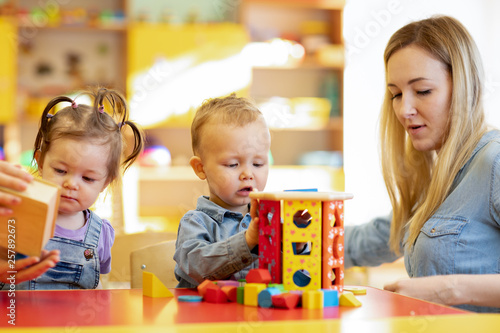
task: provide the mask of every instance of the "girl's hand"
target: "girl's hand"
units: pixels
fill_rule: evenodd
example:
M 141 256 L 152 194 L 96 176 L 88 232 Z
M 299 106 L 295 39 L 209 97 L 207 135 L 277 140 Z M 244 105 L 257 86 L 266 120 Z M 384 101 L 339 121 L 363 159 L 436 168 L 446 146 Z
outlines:
M 33 176 L 23 170 L 19 167 L 4 161 L 0 161 L 0 186 L 3 187 L 18 191 L 24 191 L 26 188 L 28 183 L 32 181 Z M 5 207 L 19 204 L 22 200 L 18 197 L 9 193 L 0 190 L 0 216 L 4 216 L 12 214 L 12 209 Z
M 54 267 L 59 260 L 59 250 L 53 250 L 49 252 L 43 249 L 41 258 L 31 256 L 23 259 L 16 260 L 14 268 L 10 267 L 9 262 L 2 259 L 0 259 L 0 282 L 9 283 L 14 282 L 13 280 L 7 280 L 13 275 L 6 272 L 10 271 L 18 271 L 15 275 L 15 281 L 16 284 L 33 279 L 43 274 L 50 268 Z
M 246 241 L 249 248 L 251 250 L 258 244 L 259 236 L 259 228 L 258 205 L 258 200 L 256 199 L 251 199 L 250 215 L 251 215 L 252 220 L 245 234 Z

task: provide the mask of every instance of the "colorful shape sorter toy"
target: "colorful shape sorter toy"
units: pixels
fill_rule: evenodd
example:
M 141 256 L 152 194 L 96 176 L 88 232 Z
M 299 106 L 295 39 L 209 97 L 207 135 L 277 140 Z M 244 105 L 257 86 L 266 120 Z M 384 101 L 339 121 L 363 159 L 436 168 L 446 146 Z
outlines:
M 344 200 L 350 199 L 354 196 L 348 193 L 336 192 L 254 192 L 249 195 L 259 201 L 259 218 L 260 222 L 259 243 L 259 268 L 269 269 L 273 283 L 282 284 L 286 290 L 307 290 L 328 289 L 343 292 L 344 264 L 344 217 L 343 212 Z M 303 254 L 295 252 L 295 247 L 297 243 L 310 243 L 310 250 Z M 297 277 L 304 274 L 309 277 L 310 281 L 305 282 Z

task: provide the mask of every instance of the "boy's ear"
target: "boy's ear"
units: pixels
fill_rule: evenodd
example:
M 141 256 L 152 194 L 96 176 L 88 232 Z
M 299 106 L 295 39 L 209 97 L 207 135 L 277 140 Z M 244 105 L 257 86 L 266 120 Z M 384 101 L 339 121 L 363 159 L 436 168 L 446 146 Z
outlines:
M 206 175 L 204 171 L 203 164 L 201 158 L 198 156 L 192 156 L 189 162 L 192 168 L 195 173 L 201 180 L 205 180 L 206 179 Z

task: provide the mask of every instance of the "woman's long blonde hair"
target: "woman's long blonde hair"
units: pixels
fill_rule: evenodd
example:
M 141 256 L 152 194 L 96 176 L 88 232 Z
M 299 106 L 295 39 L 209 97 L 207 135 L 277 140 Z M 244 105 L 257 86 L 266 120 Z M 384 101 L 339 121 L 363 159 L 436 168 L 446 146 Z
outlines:
M 409 235 L 406 245 L 410 247 L 414 244 L 424 223 L 433 215 L 449 194 L 454 178 L 470 156 L 481 137 L 486 131 L 486 126 L 482 101 L 482 84 L 484 75 L 480 56 L 475 43 L 465 27 L 456 19 L 446 16 L 434 16 L 434 17 L 411 23 L 397 31 L 390 39 L 385 50 L 384 57 L 387 79 L 387 66 L 389 58 L 397 51 L 410 45 L 418 46 L 443 63 L 449 72 L 452 82 L 452 90 L 447 133 L 443 140 L 439 155 L 432 151 L 421 152 L 415 149 L 405 130 L 396 117 L 392 104 L 392 95 L 387 89 L 382 107 L 380 126 L 380 150 L 383 175 L 392 205 L 393 211 L 390 240 L 391 249 L 399 254 L 407 227 Z

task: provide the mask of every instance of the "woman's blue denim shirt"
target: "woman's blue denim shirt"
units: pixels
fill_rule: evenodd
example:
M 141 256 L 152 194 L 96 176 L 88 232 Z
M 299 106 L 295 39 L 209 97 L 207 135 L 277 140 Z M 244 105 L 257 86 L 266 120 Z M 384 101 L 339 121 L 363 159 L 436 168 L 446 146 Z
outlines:
M 455 274 L 500 274 L 500 131 L 495 130 L 487 133 L 482 137 L 469 160 L 460 170 L 453 183 L 449 195 L 435 213 L 424 225 L 413 247 L 409 251 L 405 246 L 404 255 L 406 269 L 410 277 Z M 391 216 L 384 218 L 378 218 L 365 225 L 345 227 L 345 267 L 356 266 L 373 266 L 394 260 L 398 257 L 388 249 Z M 500 308 L 495 308 L 461 305 L 460 308 L 480 312 L 500 312 Z
M 182 217 L 179 226 L 174 257 L 176 262 L 175 275 L 179 283 L 177 287 L 194 288 L 206 279 L 214 280 L 231 279 L 244 279 L 250 269 L 258 268 L 258 256 L 257 247 L 251 252 L 246 242 L 245 233 L 251 221 L 250 215 L 227 210 L 212 202 L 205 196 L 198 198 L 196 210 L 189 211 Z

